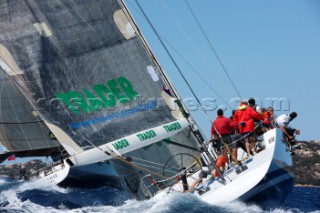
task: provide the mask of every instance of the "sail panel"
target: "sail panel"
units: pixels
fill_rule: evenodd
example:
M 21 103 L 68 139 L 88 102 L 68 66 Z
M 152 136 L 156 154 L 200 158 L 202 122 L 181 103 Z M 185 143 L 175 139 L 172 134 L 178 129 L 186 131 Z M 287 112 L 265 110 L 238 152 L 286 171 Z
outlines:
M 34 111 L 29 103 L 25 99 L 7 73 L 0 67 L 0 142 L 4 147 L 6 151 L 16 152 L 18 151 L 37 150 L 56 147 L 60 146 L 58 142 L 49 138 L 50 131 L 38 115 Z
M 23 73 L 13 78 L 24 88 L 24 95 L 32 101 L 43 118 L 49 123 L 58 127 L 68 135 L 83 149 L 92 148 L 141 131 L 175 121 L 170 109 L 162 98 L 161 94 L 164 83 L 155 65 L 139 37 L 134 35 L 133 28 L 121 18 L 130 33 L 129 37 L 124 36 L 115 21 L 121 8 L 117 0 L 96 1 L 92 0 L 82 1 L 78 0 L 74 1 L 40 1 L 32 0 L 30 1 L 12 1 L 0 4 L 0 43 L 8 50 Z

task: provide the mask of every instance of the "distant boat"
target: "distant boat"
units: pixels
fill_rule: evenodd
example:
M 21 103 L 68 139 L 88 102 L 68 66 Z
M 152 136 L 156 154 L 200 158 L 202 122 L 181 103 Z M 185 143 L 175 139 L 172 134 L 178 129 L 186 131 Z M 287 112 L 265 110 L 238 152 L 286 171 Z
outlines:
M 11 171 L 14 172 L 7 175 L 1 175 L 0 177 L 1 185 L 2 185 L 10 183 L 22 182 L 27 181 L 34 184 L 38 186 L 47 186 L 48 184 L 55 185 L 56 185 L 62 182 L 67 176 L 69 172 L 70 167 L 67 163 L 63 162 L 59 163 L 56 163 L 53 165 L 50 164 L 45 166 L 38 170 L 33 170 L 35 169 L 31 166 L 30 168 L 25 168 L 21 167 L 19 172 L 20 174 L 21 175 L 13 173 L 16 171 Z M 22 169 L 23 169 L 24 172 L 22 174 Z
M 38 171 L 38 174 L 31 177 L 30 181 L 35 182 L 33 183 L 44 185 L 48 184 L 52 184 L 56 185 L 60 183 L 65 180 L 66 177 L 68 176 L 70 168 L 69 164 L 65 162 L 61 162 L 46 168 L 41 171 Z
M 168 174 L 173 172 L 177 175 L 186 169 L 192 176 L 196 176 L 200 166 L 190 166 L 199 161 L 200 156 L 199 147 L 206 149 L 202 131 L 193 118 L 186 110 L 177 91 L 156 59 L 130 14 L 123 1 L 114 0 L 73 2 L 67 1 L 33 1 L 20 2 L 17 8 L 17 2 L 0 3 L 0 65 L 10 80 L 18 86 L 19 90 L 35 109 L 36 113 L 57 139 L 67 153 L 64 157 L 66 163 L 73 169 L 84 167 L 94 176 L 98 173 L 102 173 L 98 166 L 102 163 L 113 168 L 117 177 L 123 178 L 132 192 L 142 199 L 155 195 L 172 182 Z M 219 180 L 212 182 L 207 189 L 210 190 L 199 197 L 211 203 L 227 202 L 236 199 L 248 200 L 260 184 L 263 192 L 273 187 L 266 187 L 282 175 L 283 166 L 291 164 L 290 154 L 285 152 L 285 147 L 277 138 L 276 130 L 265 134 L 265 150 L 246 163 L 249 168 L 238 175 L 230 170 L 230 182 L 223 175 L 219 176 L 225 183 L 219 185 Z M 286 186 L 280 189 L 282 193 L 289 188 L 293 177 L 284 172 Z M 231 195 L 227 198 L 223 196 L 215 198 L 215 188 Z M 144 183 L 146 179 L 152 182 L 151 186 Z M 278 199 L 286 197 L 284 192 Z M 244 178 L 246 183 L 239 184 Z M 268 179 L 271 174 L 276 176 Z M 262 184 L 263 179 L 267 184 Z M 112 170 L 104 170 L 108 173 Z M 160 181 L 163 185 L 159 186 Z

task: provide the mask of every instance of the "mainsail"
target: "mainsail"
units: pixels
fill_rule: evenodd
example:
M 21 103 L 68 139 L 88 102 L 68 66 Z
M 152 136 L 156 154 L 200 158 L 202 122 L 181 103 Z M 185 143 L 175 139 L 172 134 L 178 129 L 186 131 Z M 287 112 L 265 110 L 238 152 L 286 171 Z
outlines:
M 167 78 L 154 58 L 131 17 L 121 1 L 113 0 L 104 0 L 100 1 L 90 0 L 83 1 L 79 0 L 69 1 L 58 0 L 42 1 L 33 0 L 19 1 L 0 2 L 0 43 L 1 47 L 0 56 L 1 63 L 5 65 L 8 73 L 17 73 L 10 77 L 21 89 L 25 97 L 30 100 L 45 123 L 70 155 L 70 159 L 74 165 L 83 165 L 110 159 L 126 153 L 131 157 L 142 158 L 149 171 L 157 172 L 148 164 L 150 160 L 163 164 L 171 157 L 181 152 L 194 153 L 196 149 L 186 149 L 163 142 L 165 139 L 189 146 L 195 147 L 196 138 L 190 125 L 190 120 L 185 117 L 176 103 L 176 95 L 169 93 L 174 91 Z M 131 169 L 129 164 L 122 175 L 127 175 Z M 116 159 L 113 165 L 119 165 Z

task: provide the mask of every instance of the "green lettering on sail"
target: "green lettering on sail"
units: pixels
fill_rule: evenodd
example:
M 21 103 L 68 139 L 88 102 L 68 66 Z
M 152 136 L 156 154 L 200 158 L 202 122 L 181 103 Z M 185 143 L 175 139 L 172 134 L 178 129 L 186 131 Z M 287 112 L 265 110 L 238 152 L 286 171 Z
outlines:
M 75 114 L 80 115 L 80 110 L 81 110 L 86 113 L 87 113 L 92 110 L 92 109 L 91 105 L 88 105 L 84 97 L 79 93 L 75 91 L 71 91 L 67 93 L 60 93 L 55 96 L 59 99 L 59 100 L 64 102 L 69 108 L 71 110 L 75 113 Z
M 105 84 L 97 84 L 92 86 L 92 91 L 87 89 L 83 89 L 83 94 L 76 91 L 71 91 L 64 93 L 59 93 L 55 95 L 57 99 L 61 101 L 73 112 L 77 115 L 81 115 L 81 112 L 88 113 L 96 111 L 101 110 L 101 108 L 108 108 L 116 106 L 117 101 L 120 103 L 125 103 L 135 99 L 135 97 L 141 96 L 134 89 L 130 81 L 124 77 L 118 77 L 120 78 L 108 80 Z
M 124 103 L 129 101 L 128 98 L 121 94 L 122 93 L 120 89 L 118 88 L 118 84 L 116 80 L 114 79 L 107 81 L 107 84 L 109 87 L 111 91 L 117 100 L 119 100 L 119 102 Z
M 166 131 L 167 132 L 171 132 L 175 130 L 181 129 L 181 126 L 179 122 L 176 122 L 171 124 L 165 125 L 163 127 Z
M 105 103 L 107 107 L 112 107 L 116 105 L 116 101 L 114 96 L 105 85 L 101 84 L 96 84 L 98 85 L 94 85 L 93 88 L 95 92 L 99 97 Z
M 128 140 L 124 139 L 121 140 L 117 141 L 112 144 L 113 147 L 117 150 L 122 149 L 131 145 L 129 144 Z
M 141 140 L 139 141 L 144 141 L 155 137 L 157 136 L 154 130 L 150 130 L 142 133 L 137 134 L 137 137 Z
M 101 99 L 96 97 L 88 90 L 84 89 L 83 91 L 88 100 L 90 104 L 93 108 L 93 110 L 99 110 L 102 106 L 102 108 L 106 107 L 106 105 Z
M 132 85 L 129 80 L 123 77 L 119 77 L 121 78 L 118 78 L 118 81 L 122 89 L 126 95 L 130 100 L 132 100 L 137 96 L 141 96 L 133 89 Z

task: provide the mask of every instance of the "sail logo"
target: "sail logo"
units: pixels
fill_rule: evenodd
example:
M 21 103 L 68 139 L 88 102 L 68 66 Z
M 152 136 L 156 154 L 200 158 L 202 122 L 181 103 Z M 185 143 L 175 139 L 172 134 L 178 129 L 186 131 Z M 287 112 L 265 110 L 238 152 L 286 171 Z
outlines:
M 137 134 L 137 137 L 141 140 L 139 141 L 144 141 L 155 137 L 157 136 L 155 131 L 154 130 L 150 130 L 142 133 Z
M 179 122 L 176 122 L 171 124 L 165 125 L 163 127 L 166 131 L 167 132 L 171 132 L 176 130 L 181 129 L 181 126 Z
M 129 146 L 130 145 L 128 141 L 129 140 L 123 139 L 118 141 L 117 141 L 111 145 L 117 150 L 122 149 Z
M 81 112 L 87 113 L 97 111 L 103 108 L 110 108 L 116 106 L 117 101 L 123 104 L 127 102 L 131 101 L 140 96 L 138 92 L 135 91 L 131 83 L 127 78 L 123 77 L 118 77 L 120 78 L 108 80 L 105 84 L 98 84 L 94 85 L 92 89 L 94 93 L 87 89 L 83 89 L 83 95 L 79 92 L 73 90 L 65 93 L 59 93 L 55 95 L 57 99 L 61 101 L 73 112 L 77 115 L 81 115 Z

